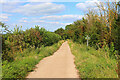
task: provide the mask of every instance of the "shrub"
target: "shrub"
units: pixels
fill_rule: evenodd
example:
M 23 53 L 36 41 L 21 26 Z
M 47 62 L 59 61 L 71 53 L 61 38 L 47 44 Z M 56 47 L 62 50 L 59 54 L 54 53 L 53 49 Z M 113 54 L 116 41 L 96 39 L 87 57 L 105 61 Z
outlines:
M 8 35 L 8 33 L 3 35 L 2 46 L 3 46 L 2 49 L 2 54 L 3 52 L 2 57 L 3 55 L 2 59 L 4 60 L 13 61 L 15 57 L 17 54 L 14 53 L 23 53 L 24 49 L 29 48 L 40 48 L 42 45 L 49 46 L 53 44 L 58 42 L 61 38 L 61 36 L 52 32 L 50 32 L 46 30 L 43 28 L 39 29 L 39 26 L 35 26 L 35 28 L 32 28 L 28 29 L 25 31 L 20 30 L 18 27 L 15 29 L 14 29 L 13 33 L 9 33 Z
M 41 46 L 42 45 L 41 41 L 42 43 L 42 36 L 38 30 L 32 28 L 30 29 L 25 31 L 24 34 L 24 39 L 25 43 L 27 43 L 29 48 L 29 46 L 34 46 L 36 48 Z
M 64 41 L 61 41 L 51 46 L 44 47 L 43 45 L 41 48 L 34 49 L 36 48 L 27 48 L 27 49 L 22 52 L 24 53 L 18 53 L 16 57 L 16 58 L 17 59 L 12 62 L 8 62 L 7 60 L 2 62 L 2 78 L 25 78 L 27 76 L 28 72 L 34 71 L 32 70 L 34 69 L 36 64 L 42 59 L 45 57 L 52 55 L 60 46 L 63 42 Z
M 45 46 L 49 46 L 53 44 L 58 42 L 61 38 L 61 36 L 57 34 L 50 32 L 46 32 L 45 34 L 44 32 L 43 39 L 43 43 Z
M 109 51 L 104 51 L 104 49 L 101 49 L 97 50 L 93 47 L 90 47 L 83 44 L 74 43 L 71 41 L 69 41 L 70 49 L 71 47 L 72 55 L 73 53 L 75 57 L 75 61 L 76 67 L 77 68 L 79 72 L 80 78 L 118 78 L 117 72 L 116 71 L 117 67 L 116 63 L 117 65 L 117 60 L 113 59 L 112 60 L 109 56 L 108 58 L 106 54 L 105 56 L 105 53 L 109 53 Z M 88 47 L 89 49 L 89 50 L 87 49 Z

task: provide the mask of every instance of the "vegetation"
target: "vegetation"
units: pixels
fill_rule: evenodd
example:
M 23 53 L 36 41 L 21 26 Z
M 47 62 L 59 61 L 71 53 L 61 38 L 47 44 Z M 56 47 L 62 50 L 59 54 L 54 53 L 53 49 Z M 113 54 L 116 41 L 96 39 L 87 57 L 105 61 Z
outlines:
M 62 39 L 65 39 L 64 35 L 65 37 L 65 30 L 62 28 L 60 28 L 58 29 L 55 31 L 54 30 L 55 33 L 60 35 Z
M 69 43 L 71 50 L 75 57 L 75 61 L 76 67 L 77 68 L 79 72 L 80 78 L 118 78 L 117 71 L 116 73 L 117 68 L 116 63 L 117 65 L 117 61 L 114 59 L 112 59 L 108 56 L 109 52 L 103 49 L 96 50 L 92 47 L 87 47 L 86 45 L 82 44 L 74 43 L 71 41 L 69 41 Z
M 117 11 L 119 2 L 118 4 L 116 1 L 112 2 L 106 1 L 108 2 L 101 2 L 98 4 L 96 3 L 98 10 L 90 9 L 88 11 L 85 15 L 85 17 L 84 17 L 80 20 L 75 21 L 74 23 L 66 26 L 65 29 L 66 30 L 60 29 L 56 30 L 55 33 L 59 34 L 61 32 L 65 32 L 61 34 L 63 39 L 70 39 L 74 42 L 76 42 L 80 44 L 88 44 L 85 42 L 87 42 L 85 38 L 86 38 L 87 34 L 90 38 L 89 43 L 89 47 L 93 47 L 94 47 L 96 51 L 97 49 L 98 51 L 103 50 L 101 49 L 108 51 L 106 52 L 100 52 L 102 53 L 94 52 L 98 55 L 102 55 L 101 56 L 107 55 L 110 59 L 116 59 L 116 61 L 120 62 L 120 17 Z M 120 76 L 120 68 L 119 70 L 120 64 L 118 64 L 120 63 L 116 64 L 118 68 L 117 71 L 119 78 Z M 83 58 L 82 58 L 78 60 L 81 62 Z M 80 51 L 81 52 L 79 49 L 78 52 Z M 86 76 L 89 77 L 91 76 Z M 93 48 L 89 48 L 91 49 Z M 79 53 L 78 55 L 80 55 Z M 95 72 L 94 70 L 93 72 Z M 108 75 L 107 77 L 109 77 Z M 77 56 L 77 53 L 76 54 Z M 82 53 L 81 54 L 82 56 Z
M 14 61 L 10 62 L 6 61 L 8 60 L 4 61 L 3 60 L 2 67 L 2 77 L 5 78 L 25 78 L 27 76 L 28 72 L 34 71 L 32 70 L 34 69 L 36 64 L 42 59 L 45 57 L 52 55 L 61 45 L 63 42 L 64 41 L 59 41 L 59 42 L 52 45 L 53 46 L 48 46 L 44 47 L 44 46 L 41 47 L 36 49 L 34 48 L 29 48 L 25 49 L 22 53 L 20 52 L 14 53 L 16 54 L 15 59 Z
M 107 45 L 110 47 L 113 42 L 116 49 L 117 50 L 118 50 L 117 47 L 119 46 L 115 46 L 116 42 L 117 40 L 118 42 L 118 37 L 120 34 L 118 34 L 119 24 L 120 23 L 117 11 L 117 2 L 115 2 L 109 3 L 111 2 L 103 3 L 103 2 L 97 5 L 99 10 L 98 13 L 96 10 L 92 9 L 89 10 L 87 14 L 84 14 L 87 16 L 85 17 L 80 20 L 75 21 L 74 23 L 66 26 L 64 31 L 63 29 L 60 28 L 54 32 L 63 36 L 64 33 L 64 38 L 67 39 L 72 39 L 72 40 L 80 43 L 84 43 L 86 42 L 85 38 L 87 35 L 91 38 L 89 42 L 90 46 L 94 46 L 97 50 L 99 46 L 101 48 L 102 48 Z M 65 32 L 61 34 L 60 33 L 60 32 Z
M 104 47 L 108 46 L 110 51 L 110 55 L 109 55 L 110 57 L 115 55 L 116 53 L 117 55 L 120 53 L 118 53 L 120 49 L 118 48 L 120 48 L 119 44 L 120 46 L 119 39 L 120 35 L 118 30 L 120 30 L 120 17 L 118 17 L 117 8 L 117 2 L 109 2 L 105 3 L 101 2 L 100 4 L 97 4 L 99 10 L 97 11 L 93 9 L 89 9 L 88 13 L 84 15 L 86 15 L 86 17 L 85 17 L 80 20 L 75 21 L 74 23 L 66 26 L 64 30 L 60 28 L 54 32 L 62 36 L 63 39 L 71 39 L 75 42 L 79 42 L 80 44 L 82 43 L 86 44 L 85 36 L 86 38 L 87 34 L 90 38 L 89 42 L 89 46 L 94 47 L 96 50 L 100 48 L 106 48 Z M 60 32 L 65 32 L 61 34 L 60 33 Z
M 31 28 L 24 31 L 21 30 L 21 28 L 17 27 L 11 32 L 4 23 L 0 22 L 0 24 L 4 30 L 2 31 L 7 33 L 2 35 L 2 58 L 3 64 L 2 62 L 3 73 L 3 77 L 8 78 L 22 78 L 26 76 L 27 72 L 31 71 L 34 67 L 34 65 L 38 63 L 41 59 L 52 54 L 55 50 L 56 51 L 62 42 L 58 42 L 61 40 L 69 39 L 73 41 L 73 42 L 69 41 L 69 44 L 71 48 L 72 52 L 75 56 L 75 63 L 80 74 L 81 79 L 82 78 L 115 78 L 120 77 L 120 69 L 116 69 L 119 68 L 119 63 L 116 61 L 120 62 L 120 16 L 118 16 L 117 7 L 117 2 L 108 2 L 104 3 L 102 2 L 98 4 L 97 5 L 97 6 L 99 10 L 89 9 L 87 13 L 84 15 L 87 17 L 85 17 L 80 20 L 75 21 L 74 23 L 66 26 L 65 29 L 61 28 L 57 29 L 55 32 L 51 32 L 46 30 L 43 28 L 39 29 L 39 26 L 35 26 L 35 28 Z M 90 38 L 89 43 L 89 47 L 85 46 L 86 42 L 85 37 L 88 35 Z M 118 72 L 118 77 L 117 75 Z
M 61 36 L 52 32 L 50 32 L 46 30 L 43 28 L 39 29 L 39 26 L 35 26 L 35 28 L 31 28 L 26 30 L 27 31 L 22 31 L 21 28 L 16 26 L 12 32 L 8 30 L 5 24 L 1 22 L 0 25 L 4 28 L 4 32 L 6 32 L 6 34 L 3 34 L 2 37 L 2 77 L 5 78 L 24 78 L 27 74 L 28 72 L 32 71 L 36 64 L 43 58 L 53 54 L 60 46 L 61 45 L 63 41 L 59 41 L 61 40 Z
M 49 46 L 53 44 L 58 42 L 61 38 L 62 37 L 57 34 L 47 31 L 43 28 L 39 29 L 39 26 L 36 26 L 36 28 L 32 28 L 25 31 L 20 30 L 20 28 L 18 27 L 11 33 L 4 34 L 2 40 L 3 38 L 2 43 L 2 47 L 3 45 L 2 50 L 2 60 L 5 60 L 12 61 L 16 58 L 13 56 L 17 55 L 14 53 L 18 52 L 22 52 L 21 53 L 25 50 L 23 49 L 29 48 L 36 47 L 34 48 L 39 48 L 43 45 L 45 46 Z

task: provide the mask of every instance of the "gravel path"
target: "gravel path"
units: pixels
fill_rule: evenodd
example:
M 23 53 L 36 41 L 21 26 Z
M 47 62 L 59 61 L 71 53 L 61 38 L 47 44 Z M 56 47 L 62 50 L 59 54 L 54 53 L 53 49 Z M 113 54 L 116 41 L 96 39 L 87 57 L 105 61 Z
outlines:
M 64 42 L 60 48 L 51 56 L 45 58 L 39 62 L 36 66 L 37 67 L 32 73 L 31 71 L 27 77 L 28 78 L 79 78 L 78 73 L 77 75 L 77 71 L 75 67 L 74 61 L 74 57 L 71 52 L 68 44 L 67 42 L 68 41 Z

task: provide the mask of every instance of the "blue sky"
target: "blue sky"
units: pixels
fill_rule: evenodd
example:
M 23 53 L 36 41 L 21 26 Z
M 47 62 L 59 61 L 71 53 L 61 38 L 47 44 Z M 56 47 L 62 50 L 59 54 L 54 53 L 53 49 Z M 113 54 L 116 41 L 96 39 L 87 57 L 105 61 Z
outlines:
M 23 30 L 28 29 L 35 26 L 35 25 L 39 25 L 40 27 L 44 27 L 46 29 L 50 31 L 53 31 L 61 27 L 64 28 L 65 28 L 65 26 L 72 23 L 77 20 L 81 19 L 87 11 L 88 8 L 96 8 L 95 2 L 100 2 L 97 0 L 76 0 L 76 2 L 73 0 L 69 0 L 72 2 L 64 2 L 64 0 L 59 0 L 58 2 L 54 0 L 53 2 L 49 2 L 50 0 L 45 1 L 47 2 L 42 2 L 42 0 L 41 1 L 37 0 L 19 1 L 11 0 L 11 2 L 6 0 L 4 0 L 4 1 L 0 3 L 0 6 L 2 6 L 2 10 L 0 14 L 0 21 L 1 21 L 7 24 L 5 25 L 9 25 L 9 29 L 14 30 L 12 29 L 16 26 L 14 25 L 23 26 L 22 28 Z

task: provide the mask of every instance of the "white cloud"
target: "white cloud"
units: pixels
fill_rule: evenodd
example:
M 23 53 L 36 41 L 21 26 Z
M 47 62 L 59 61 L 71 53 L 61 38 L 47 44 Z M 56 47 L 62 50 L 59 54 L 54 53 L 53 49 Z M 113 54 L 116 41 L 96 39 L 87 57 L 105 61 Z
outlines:
M 51 21 L 47 22 L 49 21 L 39 20 L 31 20 L 29 23 L 41 24 L 52 25 L 60 25 L 64 26 L 72 23 L 68 23 L 56 22 L 58 21 L 54 22 L 49 22 Z
M 65 26 L 73 23 L 66 23 L 54 22 L 47 22 L 45 23 L 52 24 Z
M 33 20 L 30 22 L 35 23 L 42 23 L 43 22 L 44 23 L 46 21 L 42 20 Z
M 64 25 L 68 25 L 73 23 L 64 23 Z
M 61 27 L 65 28 L 64 27 L 68 24 L 71 24 L 69 23 L 64 23 L 55 21 L 57 22 L 49 22 L 42 20 L 32 20 L 32 19 L 26 23 L 22 22 L 21 24 L 20 22 L 16 24 L 19 26 L 23 26 L 24 31 L 25 29 L 29 29 L 30 27 L 34 27 L 36 25 L 40 25 L 38 26 L 43 27 L 48 30 L 53 31 Z M 28 20 L 29 20 L 29 19 L 28 18 Z M 14 24 L 14 26 L 15 26 L 15 25 Z
M 61 24 L 63 23 L 55 22 L 48 22 L 46 23 L 55 24 Z
M 29 22 L 27 20 L 23 20 L 19 22 L 25 22 L 23 23 Z
M 20 19 L 19 22 L 25 23 L 29 21 L 26 20 L 29 18 L 26 17 L 24 17 Z
M 8 14 L 3 13 L 5 14 L 0 14 L 0 21 L 8 21 L 9 20 L 8 16 L 12 16 Z
M 66 7 L 62 4 L 46 3 L 29 3 L 18 7 L 15 9 L 14 9 L 11 11 L 9 12 L 19 13 L 23 14 L 27 16 L 36 16 L 45 15 L 49 15 L 58 13 L 62 12 L 65 8 Z
M 50 15 L 54 14 L 59 13 L 65 10 L 65 6 L 62 4 L 49 3 L 47 2 L 48 3 L 36 2 L 31 2 L 30 4 L 30 2 L 26 4 L 26 2 L 24 5 L 24 2 L 7 2 L 3 3 L 0 3 L 0 4 L 2 7 L 2 11 L 7 12 L 18 13 L 22 14 L 26 16 L 35 16 L 46 15 Z
M 78 20 L 79 19 L 83 19 L 81 18 L 85 16 L 81 15 L 64 15 L 56 16 L 58 15 L 54 15 L 52 16 L 45 16 L 40 18 L 41 20 L 45 20 L 56 21 L 63 21 L 70 22 L 73 21 L 71 22 Z
M 2 11 L 6 12 L 10 12 L 16 8 L 18 8 L 21 4 L 23 2 L 2 2 L 4 3 L 0 3 L 0 4 L 2 7 Z
M 101 2 L 98 0 L 88 0 L 83 3 L 80 3 L 76 4 L 76 7 L 81 10 L 83 11 L 87 11 L 89 9 L 93 9 L 97 10 L 98 9 L 96 3 L 99 4 Z
M 35 18 L 31 17 L 33 18 L 28 17 L 30 18 L 26 17 L 28 18 L 24 17 L 20 19 L 22 20 L 19 21 L 20 24 L 25 25 L 30 25 L 28 24 L 33 25 L 40 25 L 46 28 L 46 29 L 54 31 L 55 30 L 58 28 L 63 27 L 63 28 L 67 25 L 72 24 L 73 20 L 77 20 L 82 18 L 84 16 L 80 15 L 59 15 L 61 16 L 55 15 L 51 15 L 53 16 L 45 16 L 38 18 L 33 17 Z M 66 22 L 69 21 L 71 22 Z
M 49 22 L 42 20 L 33 20 L 29 22 L 32 23 L 40 23 L 47 24 L 45 23 L 50 24 L 61 24 L 63 23 L 55 22 Z

